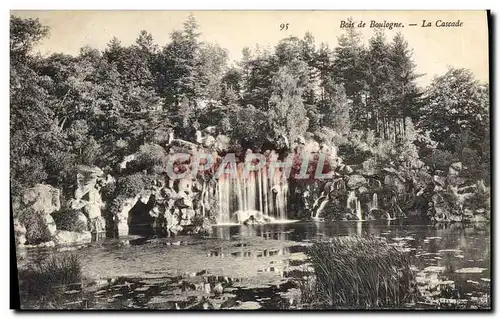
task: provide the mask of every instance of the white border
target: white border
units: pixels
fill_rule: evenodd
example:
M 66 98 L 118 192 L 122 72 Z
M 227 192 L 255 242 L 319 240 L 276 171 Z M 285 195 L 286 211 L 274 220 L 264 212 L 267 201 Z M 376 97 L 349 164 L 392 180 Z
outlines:
M 0 146 L 2 151 L 0 175 L 0 198 L 3 217 L 3 237 L 0 242 L 3 247 L 1 251 L 6 257 L 9 251 L 10 241 L 8 237 L 9 231 L 9 117 L 9 87 L 8 44 L 9 32 L 8 28 L 9 10 L 20 9 L 85 9 L 89 10 L 130 9 L 170 10 L 197 9 L 270 10 L 274 9 L 285 10 L 405 10 L 471 10 L 491 9 L 493 14 L 497 14 L 495 34 L 498 40 L 497 26 L 499 22 L 500 9 L 498 7 L 499 1 L 485 0 L 464 1 L 460 0 L 438 2 L 434 0 L 402 1 L 389 1 L 385 0 L 369 1 L 322 1 L 316 0 L 279 2 L 271 0 L 253 0 L 248 2 L 223 0 L 200 1 L 186 0 L 177 3 L 148 0 L 134 1 L 125 0 L 113 2 L 105 2 L 101 0 L 88 0 L 78 3 L 68 1 L 40 0 L 30 0 L 14 1 L 8 0 L 2 2 L 1 6 L 6 8 L 2 10 L 1 37 L 3 67 L 0 86 L 4 103 L 0 109 L 0 119 L 3 123 L 0 127 Z M 0 263 L 3 287 L 1 294 L 3 318 L 14 316 L 14 312 L 9 310 L 10 289 L 9 284 L 9 256 Z M 351 316 L 396 316 L 400 315 L 452 317 L 457 313 L 433 313 L 410 313 L 358 313 L 354 314 L 344 313 L 324 313 L 315 315 L 331 315 L 343 317 Z M 133 313 L 133 317 L 148 315 L 174 316 L 178 314 L 174 313 Z M 500 199 L 496 175 L 494 179 L 495 190 L 494 199 Z M 272 317 L 286 313 L 258 313 L 263 317 Z M 43 313 L 44 318 L 65 314 Z M 495 111 L 495 124 L 500 123 L 499 112 Z M 213 312 L 202 316 L 216 317 L 222 314 Z M 498 291 L 494 291 L 496 297 L 493 303 L 498 308 Z M 498 92 L 498 77 L 495 82 L 494 93 Z M 200 313 L 194 313 L 186 316 L 193 317 L 198 317 Z M 26 318 L 37 315 L 30 313 L 22 316 Z M 499 147 L 498 139 L 495 139 L 495 150 Z M 466 316 L 475 316 L 479 314 L 467 313 Z M 99 313 L 98 317 L 104 317 L 106 313 Z M 498 246 L 493 246 L 498 256 Z M 494 71 L 498 74 L 498 62 Z M 299 313 L 290 313 L 292 317 Z M 495 217 L 496 225 L 499 217 Z M 77 315 L 75 312 L 67 315 Z M 126 314 L 121 311 L 120 316 Z M 496 45 L 493 41 L 490 45 Z M 498 170 L 498 160 L 496 166 Z

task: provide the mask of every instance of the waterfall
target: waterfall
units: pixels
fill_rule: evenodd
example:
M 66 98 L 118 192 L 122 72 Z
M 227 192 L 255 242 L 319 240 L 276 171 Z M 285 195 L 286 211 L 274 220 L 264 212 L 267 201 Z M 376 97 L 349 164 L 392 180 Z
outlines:
M 356 215 L 358 219 L 359 220 L 363 220 L 361 205 L 360 201 L 356 197 Z
M 228 223 L 230 222 L 230 218 L 229 214 L 225 214 L 222 212 L 226 212 L 230 211 L 230 183 L 226 182 L 219 182 L 217 185 L 217 191 L 219 206 L 218 223 Z
M 278 170 L 270 180 L 268 173 L 268 169 L 265 167 L 257 171 L 253 171 L 247 172 L 245 177 L 243 162 L 237 166 L 237 172 L 236 176 L 232 176 L 225 174 L 219 178 L 217 186 L 217 197 L 220 202 L 217 222 L 220 224 L 234 222 L 233 216 L 236 211 L 258 211 L 269 217 L 279 220 L 287 220 L 287 214 L 286 208 L 288 199 L 288 182 L 283 178 Z
M 354 204 L 355 204 L 356 199 L 357 199 L 354 191 L 352 189 L 348 194 L 347 202 L 346 204 L 346 208 L 351 209 L 353 209 L 356 208 L 351 205 Z
M 378 197 L 377 193 L 375 193 L 373 194 L 372 203 L 372 207 L 370 208 L 374 209 L 378 209 L 379 208 L 378 205 Z
M 361 205 L 360 201 L 357 197 L 354 190 L 351 190 L 348 195 L 346 206 L 349 210 L 354 211 L 355 211 L 358 220 L 363 220 Z

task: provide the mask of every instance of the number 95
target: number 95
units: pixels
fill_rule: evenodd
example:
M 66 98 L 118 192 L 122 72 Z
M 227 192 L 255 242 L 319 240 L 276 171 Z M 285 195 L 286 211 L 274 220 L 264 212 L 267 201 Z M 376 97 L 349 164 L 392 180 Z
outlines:
M 280 24 L 280 31 L 284 30 L 288 30 L 289 23 L 284 23 Z

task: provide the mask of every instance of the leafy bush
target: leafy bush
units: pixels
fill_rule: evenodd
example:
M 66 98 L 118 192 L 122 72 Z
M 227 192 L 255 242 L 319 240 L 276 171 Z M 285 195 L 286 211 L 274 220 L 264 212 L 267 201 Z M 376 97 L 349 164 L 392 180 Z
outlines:
M 434 149 L 431 154 L 431 155 L 423 159 L 426 164 L 427 165 L 433 169 L 446 170 L 448 170 L 449 166 L 452 164 L 455 159 L 452 153 L 446 150 Z
M 146 169 L 150 169 L 155 166 L 160 166 L 165 167 L 167 162 L 167 153 L 163 147 L 159 145 L 155 144 L 145 144 L 140 147 L 139 152 L 137 156 L 137 161 L 140 167 L 144 167 Z
M 66 208 L 52 214 L 52 216 L 56 224 L 58 230 L 64 230 L 78 232 L 88 231 L 88 224 L 79 219 L 79 216 L 84 214 L 81 212 L 70 208 Z
M 151 176 L 139 173 L 134 174 L 123 177 L 121 177 L 117 180 L 115 192 L 117 196 L 121 196 L 129 198 L 134 197 L 138 194 L 143 190 L 151 185 L 152 180 Z
M 50 241 L 52 237 L 47 227 L 46 222 L 42 214 L 31 209 L 27 208 L 19 217 L 20 223 L 26 227 L 26 237 L 27 243 L 32 244 L 37 244 Z
M 416 294 L 414 275 L 410 269 L 410 260 L 409 256 L 379 239 L 346 236 L 333 238 L 330 242 L 319 242 L 310 247 L 307 251 L 314 269 L 315 281 L 313 290 L 316 298 L 324 307 L 332 308 L 352 308 L 395 307 L 401 306 L 403 303 L 412 301 Z M 311 295 L 311 291 L 307 290 L 306 294 Z
M 191 227 L 194 229 L 193 233 L 199 235 L 208 235 L 210 234 L 212 230 L 211 225 L 212 224 L 209 219 L 199 214 L 196 214 L 191 220 Z

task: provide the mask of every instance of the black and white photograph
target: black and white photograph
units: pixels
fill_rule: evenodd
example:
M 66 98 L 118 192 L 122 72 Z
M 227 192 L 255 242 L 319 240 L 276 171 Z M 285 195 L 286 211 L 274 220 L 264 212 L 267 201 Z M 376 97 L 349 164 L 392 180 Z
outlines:
M 10 210 L 11 270 L 11 308 L 22 310 L 136 310 L 185 311 L 407 310 L 413 311 L 492 310 L 491 138 L 490 60 L 491 16 L 488 10 L 422 11 L 359 11 L 311 10 L 307 11 L 153 10 L 10 10 L 9 122 Z

